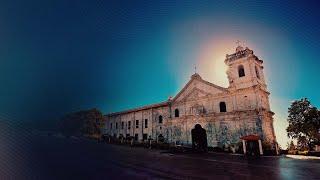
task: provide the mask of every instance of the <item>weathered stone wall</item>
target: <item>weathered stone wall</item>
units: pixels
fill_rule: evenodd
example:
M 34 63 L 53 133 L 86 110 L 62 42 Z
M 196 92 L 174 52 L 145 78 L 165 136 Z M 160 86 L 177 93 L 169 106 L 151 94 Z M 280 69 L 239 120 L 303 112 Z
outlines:
M 200 124 L 207 131 L 207 135 L 208 145 L 213 147 L 218 146 L 222 147 L 224 145 L 229 144 L 233 144 L 239 142 L 240 137 L 251 134 L 255 134 L 260 135 L 261 138 L 265 139 L 266 136 L 271 134 L 264 132 L 262 122 L 264 121 L 258 115 L 258 111 L 249 111 L 251 112 L 229 113 L 222 113 L 212 114 L 204 116 L 195 116 L 191 115 L 172 119 L 167 125 L 168 136 L 164 136 L 170 141 L 173 142 L 178 141 L 184 144 L 191 144 L 191 131 L 196 124 Z
M 247 48 L 238 47 L 236 53 L 227 56 L 225 62 L 228 66 L 227 74 L 229 81 L 229 87 L 225 88 L 215 85 L 202 79 L 199 74 L 192 75 L 190 80 L 186 85 L 174 98 L 162 103 L 132 110 L 118 113 L 111 114 L 106 116 L 106 126 L 105 133 L 112 135 L 119 136 L 120 134 L 134 136 L 138 133 L 138 137 L 141 141 L 143 134 L 151 135 L 154 140 L 161 134 L 170 142 L 180 142 L 186 144 L 191 144 L 191 130 L 197 123 L 207 130 L 208 146 L 221 146 L 238 142 L 240 137 L 251 134 L 259 135 L 263 139 L 271 142 L 275 142 L 275 136 L 273 126 L 273 114 L 270 109 L 269 100 L 269 93 L 266 89 L 265 78 L 263 72 L 262 60 L 259 60 L 253 53 L 253 51 Z M 241 64 L 244 68 L 245 76 L 239 77 L 238 69 Z M 225 102 L 227 112 L 220 112 L 220 102 Z M 175 117 L 175 112 L 176 108 L 179 112 L 179 117 Z M 144 123 L 145 119 L 148 119 L 148 128 Z M 162 123 L 159 123 L 159 116 L 162 116 Z M 136 120 L 139 120 L 139 124 L 136 128 Z M 124 128 L 120 127 L 122 122 L 124 123 Z M 131 122 L 130 130 L 128 127 Z M 117 122 L 118 128 L 115 127 Z
M 142 110 L 114 116 L 108 118 L 109 125 L 109 129 L 107 128 L 106 133 L 113 135 L 119 136 L 120 134 L 133 136 L 137 133 L 140 141 L 145 133 L 149 135 L 155 140 L 161 134 L 170 142 L 178 142 L 186 144 L 191 144 L 191 129 L 193 129 L 196 124 L 200 124 L 207 131 L 208 145 L 211 146 L 224 146 L 222 145 L 237 143 L 240 137 L 251 134 L 256 134 L 262 136 L 260 137 L 272 142 L 275 140 L 272 123 L 273 121 L 272 114 L 265 109 L 259 109 L 260 105 L 264 107 L 263 103 L 258 103 L 259 97 L 263 96 L 256 93 L 254 89 L 250 89 L 231 95 L 232 94 L 226 94 L 223 96 L 199 98 L 198 100 L 194 99 L 177 102 L 167 106 Z M 226 102 L 227 108 L 227 112 L 220 112 L 219 103 L 222 101 Z M 179 117 L 175 117 L 174 110 L 179 108 Z M 148 127 L 146 128 L 144 123 L 144 119 L 148 119 Z M 125 122 L 124 129 L 121 129 L 121 122 Z M 131 121 L 131 128 L 128 130 L 128 122 Z M 162 116 L 162 123 L 159 123 L 159 116 Z M 139 119 L 139 126 L 137 128 L 135 123 Z M 113 123 L 113 128 L 110 130 L 110 123 Z M 118 123 L 118 129 L 115 129 L 115 123 Z

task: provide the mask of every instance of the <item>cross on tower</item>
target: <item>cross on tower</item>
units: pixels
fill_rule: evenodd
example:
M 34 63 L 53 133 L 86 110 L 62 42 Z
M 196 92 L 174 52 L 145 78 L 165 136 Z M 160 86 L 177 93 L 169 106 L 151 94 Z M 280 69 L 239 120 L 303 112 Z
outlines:
M 196 65 L 194 65 L 194 69 L 195 75 L 197 73 L 197 69 Z

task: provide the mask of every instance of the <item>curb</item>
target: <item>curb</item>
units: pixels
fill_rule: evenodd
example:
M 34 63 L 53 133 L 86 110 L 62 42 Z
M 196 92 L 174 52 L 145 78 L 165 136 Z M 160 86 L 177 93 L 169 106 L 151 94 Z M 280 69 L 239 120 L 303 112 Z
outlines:
M 306 160 L 310 159 L 315 160 L 320 160 L 320 157 L 315 156 L 311 156 L 297 155 L 285 155 L 286 157 L 295 159 Z
M 241 156 L 246 157 L 246 155 L 237 153 L 231 153 L 217 152 L 208 152 L 208 154 L 219 154 L 224 155 L 237 156 Z M 274 156 L 276 155 L 270 156 L 261 155 L 258 157 L 267 158 L 279 158 L 283 156 L 281 155 Z

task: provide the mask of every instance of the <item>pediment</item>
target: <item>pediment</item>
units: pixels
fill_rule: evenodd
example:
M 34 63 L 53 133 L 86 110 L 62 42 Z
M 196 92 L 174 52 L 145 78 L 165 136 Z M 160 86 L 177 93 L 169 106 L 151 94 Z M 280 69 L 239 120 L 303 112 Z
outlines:
M 202 90 L 198 88 L 194 88 L 193 90 L 188 93 L 190 94 L 188 94 L 181 99 L 181 101 L 190 101 L 197 100 L 197 99 L 210 96 L 211 94 Z
M 176 102 L 183 101 L 196 100 L 194 99 L 201 98 L 207 96 L 211 96 L 217 94 L 225 92 L 227 92 L 226 88 L 221 87 L 213 84 L 202 79 L 199 75 L 195 76 L 193 75 L 191 79 L 178 94 L 174 97 L 173 101 Z

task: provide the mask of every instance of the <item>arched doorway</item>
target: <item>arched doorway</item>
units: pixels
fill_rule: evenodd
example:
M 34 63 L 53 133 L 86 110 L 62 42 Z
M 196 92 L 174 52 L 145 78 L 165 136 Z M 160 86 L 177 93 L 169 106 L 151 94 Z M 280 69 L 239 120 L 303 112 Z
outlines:
M 206 130 L 202 128 L 200 124 L 196 124 L 194 128 L 194 129 L 191 130 L 192 140 L 192 149 L 195 151 L 203 152 L 207 152 L 207 137 Z

